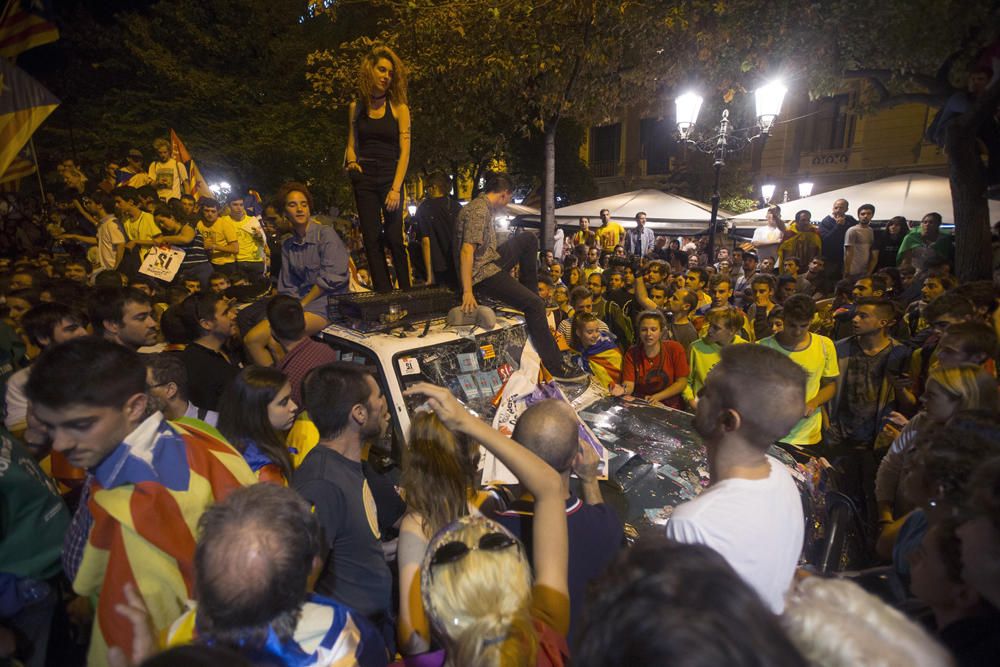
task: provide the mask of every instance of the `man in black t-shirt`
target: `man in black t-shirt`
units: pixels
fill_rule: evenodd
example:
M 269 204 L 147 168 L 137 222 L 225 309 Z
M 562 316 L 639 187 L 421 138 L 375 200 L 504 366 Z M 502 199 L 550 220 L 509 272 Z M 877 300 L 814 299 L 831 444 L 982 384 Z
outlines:
M 338 362 L 319 367 L 311 372 L 303 383 L 304 407 L 318 430 L 320 439 L 318 445 L 310 451 L 292 477 L 292 487 L 311 505 L 321 525 L 330 553 L 316 584 L 316 592 L 349 606 L 377 624 L 389 641 L 394 633 L 392 606 L 392 576 L 381 546 L 376 504 L 362 467 L 361 456 L 363 444 L 384 434 L 390 419 L 385 399 L 373 377 L 357 365 Z
M 421 246 L 428 284 L 434 284 L 458 287 L 457 274 L 454 262 L 453 241 L 455 234 L 455 222 L 461 209 L 457 201 L 448 196 L 450 182 L 444 174 L 437 172 L 428 177 L 427 197 L 416 210 L 414 217 Z

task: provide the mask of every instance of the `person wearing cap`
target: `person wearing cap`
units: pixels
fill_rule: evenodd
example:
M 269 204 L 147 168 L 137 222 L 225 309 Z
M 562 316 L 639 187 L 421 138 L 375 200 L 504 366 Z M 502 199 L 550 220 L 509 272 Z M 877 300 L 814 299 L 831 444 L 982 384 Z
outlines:
M 143 166 L 143 153 L 137 148 L 132 148 L 127 152 L 126 163 L 117 172 L 116 177 L 118 186 L 126 186 L 136 188 L 149 184 L 151 182 Z

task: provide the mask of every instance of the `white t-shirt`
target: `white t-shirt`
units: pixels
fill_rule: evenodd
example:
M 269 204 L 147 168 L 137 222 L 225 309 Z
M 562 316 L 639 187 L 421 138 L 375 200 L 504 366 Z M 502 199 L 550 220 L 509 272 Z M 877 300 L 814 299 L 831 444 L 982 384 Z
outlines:
M 28 403 L 25 392 L 25 387 L 30 375 L 31 365 L 17 371 L 8 378 L 6 387 L 5 404 L 6 409 L 4 422 L 7 429 L 13 431 L 24 429 L 27 425 L 26 416 Z
M 711 486 L 696 498 L 676 507 L 666 527 L 667 538 L 684 543 L 706 545 L 721 554 L 734 569 L 761 597 L 775 613 L 780 614 L 784 608 L 784 596 L 791 585 L 804 540 L 804 517 L 799 492 L 792 478 L 783 465 L 768 457 L 771 468 L 769 476 L 762 480 L 728 479 Z
M 874 240 L 874 233 L 871 227 L 865 227 L 858 224 L 848 229 L 845 238 L 845 249 L 849 247 L 853 248 L 852 261 L 851 266 L 846 267 L 846 274 L 851 277 L 866 274 Z
M 182 184 L 188 180 L 187 170 L 184 164 L 171 158 L 166 162 L 155 161 L 150 164 L 148 175 L 157 191 L 160 199 L 167 201 L 174 198 L 179 199 L 182 193 Z
M 756 250 L 759 259 L 770 258 L 774 259 L 777 255 L 777 250 L 782 240 L 782 233 L 779 228 L 768 225 L 763 225 L 755 229 L 752 239 L 752 243 Z
M 98 269 L 111 270 L 116 268 L 115 263 L 117 257 L 115 247 L 126 242 L 123 231 L 117 220 L 112 214 L 102 220 L 97 231 L 97 243 Z

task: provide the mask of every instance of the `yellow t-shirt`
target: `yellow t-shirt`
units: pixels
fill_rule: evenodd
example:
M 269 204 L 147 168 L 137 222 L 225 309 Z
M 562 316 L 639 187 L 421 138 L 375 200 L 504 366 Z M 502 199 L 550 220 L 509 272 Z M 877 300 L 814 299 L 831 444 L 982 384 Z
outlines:
M 162 232 L 155 222 L 152 214 L 142 211 L 136 219 L 125 219 L 123 224 L 127 238 L 127 240 L 150 240 L 162 234 Z M 151 247 L 141 247 L 140 255 L 143 259 L 151 249 Z
M 286 438 L 286 445 L 292 457 L 293 469 L 297 469 L 308 454 L 319 442 L 319 433 L 307 412 L 303 410 L 297 417 Z
M 219 217 L 211 227 L 206 226 L 202 220 L 197 223 L 197 230 L 202 234 L 203 238 L 217 245 L 227 245 L 233 242 L 238 242 L 236 226 L 232 219 L 227 217 Z M 214 250 L 210 252 L 212 265 L 224 265 L 234 263 L 236 259 L 236 255 L 229 253 L 221 253 Z
M 683 389 L 682 396 L 690 405 L 703 386 L 708 373 L 721 359 L 721 347 L 708 342 L 702 337 L 690 344 L 689 353 L 689 372 L 687 386 Z M 734 337 L 733 344 L 746 344 L 748 341 L 738 335 Z
M 781 346 L 772 335 L 763 339 L 758 343 L 776 350 L 787 356 L 800 365 L 808 374 L 806 389 L 806 401 L 812 400 L 819 392 L 822 379 L 839 377 L 839 369 L 836 350 L 833 342 L 830 338 L 810 332 L 809 344 L 804 350 L 790 351 Z M 790 444 L 801 445 L 817 444 L 822 439 L 822 409 L 816 409 L 808 416 L 799 421 L 782 441 Z
M 228 216 L 221 217 L 220 221 L 227 221 L 235 228 L 239 245 L 239 251 L 235 258 L 237 262 L 264 262 L 263 240 L 258 241 L 252 233 L 255 228 L 263 235 L 259 221 L 254 217 L 245 214 L 243 220 L 237 221 Z
M 609 221 L 608 224 L 597 231 L 597 235 L 598 241 L 602 249 L 612 251 L 615 246 L 619 245 L 624 234 L 624 230 L 621 225 L 613 221 Z

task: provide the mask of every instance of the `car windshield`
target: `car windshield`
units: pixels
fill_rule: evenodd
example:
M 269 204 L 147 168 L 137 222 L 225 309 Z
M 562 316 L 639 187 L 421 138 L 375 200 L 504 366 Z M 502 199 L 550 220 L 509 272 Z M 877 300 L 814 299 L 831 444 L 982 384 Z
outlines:
M 521 354 L 526 343 L 526 331 L 523 325 L 498 327 L 491 331 L 484 331 L 456 340 L 415 349 L 395 355 L 394 364 L 401 385 L 406 388 L 417 382 L 425 381 L 446 387 L 474 413 L 490 423 L 497 410 L 493 400 L 507 378 L 520 367 Z

